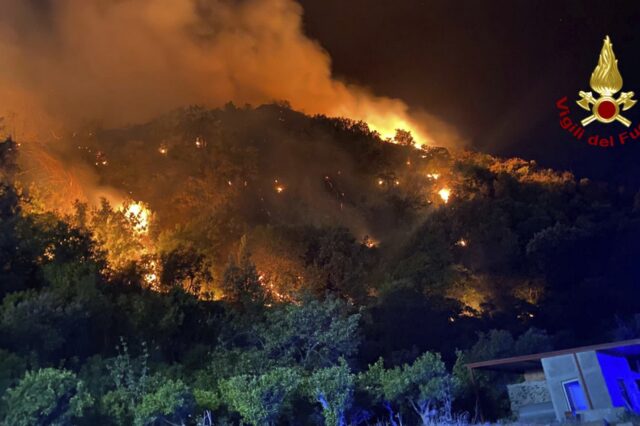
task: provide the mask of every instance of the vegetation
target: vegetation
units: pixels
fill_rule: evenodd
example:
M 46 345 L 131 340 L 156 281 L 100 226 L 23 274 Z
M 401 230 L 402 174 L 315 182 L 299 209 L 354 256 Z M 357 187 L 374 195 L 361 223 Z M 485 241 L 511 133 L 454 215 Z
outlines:
M 640 197 L 627 188 L 615 188 L 547 170 L 520 159 L 501 160 L 480 154 L 417 147 L 409 132 L 399 132 L 394 144 L 384 142 L 362 122 L 301 115 L 282 105 L 240 109 L 230 105 L 221 110 L 185 109 L 143 125 L 113 130 L 92 129 L 67 135 L 51 151 L 94 170 L 97 184 L 73 181 L 95 195 L 110 192 L 128 196 L 95 204 L 67 197 L 53 167 L 48 179 L 19 172 L 29 154 L 10 139 L 0 145 L 0 396 L 0 418 L 6 425 L 35 424 L 180 425 L 269 424 L 452 424 L 474 419 L 478 405 L 464 363 L 639 335 L 636 281 L 640 276 L 635 257 L 640 244 Z M 509 415 L 504 396 L 504 377 L 487 374 L 476 377 L 484 418 L 495 419 Z

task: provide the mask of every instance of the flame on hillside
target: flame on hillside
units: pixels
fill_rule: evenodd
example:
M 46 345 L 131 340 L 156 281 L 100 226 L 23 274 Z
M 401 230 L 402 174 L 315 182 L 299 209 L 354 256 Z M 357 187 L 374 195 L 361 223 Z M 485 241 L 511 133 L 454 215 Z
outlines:
M 123 205 L 123 210 L 127 218 L 132 224 L 133 228 L 136 232 L 140 234 L 144 234 L 148 233 L 151 213 L 147 206 L 141 202 L 132 202 L 126 205 Z
M 0 114 L 11 128 L 40 128 L 39 137 L 51 136 L 53 122 L 56 128 L 74 128 L 79 123 L 96 120 L 108 127 L 147 120 L 174 108 L 187 105 L 221 106 L 230 101 L 239 105 L 268 103 L 277 100 L 288 100 L 293 108 L 305 113 L 344 117 L 365 122 L 384 139 L 394 142 L 396 128 L 410 131 L 418 146 L 432 143 L 436 137 L 441 144 L 457 138 L 454 131 L 439 120 L 424 113 L 415 113 L 401 100 L 376 95 L 364 88 L 334 78 L 329 55 L 320 45 L 305 34 L 300 4 L 293 0 L 250 0 L 239 2 L 145 0 L 141 2 L 88 0 L 60 0 L 41 7 L 39 2 L 5 0 L 0 18 L 0 53 L 5 67 L 0 75 Z M 197 148 L 206 148 L 206 141 L 200 135 L 194 140 Z M 106 159 L 96 160 L 99 166 L 109 165 Z M 26 133 L 13 136 L 24 140 Z M 113 52 L 118 52 L 118 60 L 114 60 Z M 47 25 L 32 25 L 45 21 Z
M 448 188 L 442 188 L 442 189 L 438 191 L 438 194 L 442 200 L 445 204 L 448 203 L 449 200 L 451 195 L 451 190 Z

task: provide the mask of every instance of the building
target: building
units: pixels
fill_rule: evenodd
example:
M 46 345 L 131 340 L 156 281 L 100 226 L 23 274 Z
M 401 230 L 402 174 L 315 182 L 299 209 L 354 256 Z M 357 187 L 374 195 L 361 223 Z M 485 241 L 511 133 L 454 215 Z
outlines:
M 525 380 L 507 386 L 512 410 L 522 423 L 547 423 L 553 421 L 564 421 L 570 418 L 582 421 L 606 420 L 613 423 L 626 412 L 640 413 L 640 339 L 609 343 L 467 364 L 472 378 L 477 371 L 486 370 L 516 374 Z

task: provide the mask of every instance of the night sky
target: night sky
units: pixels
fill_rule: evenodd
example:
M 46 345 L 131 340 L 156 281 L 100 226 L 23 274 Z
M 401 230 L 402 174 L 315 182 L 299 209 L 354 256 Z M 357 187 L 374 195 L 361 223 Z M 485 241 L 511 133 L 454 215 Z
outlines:
M 369 87 L 378 94 L 402 98 L 413 108 L 422 108 L 441 117 L 456 127 L 469 141 L 472 148 L 503 156 L 519 156 L 538 161 L 541 165 L 570 170 L 577 175 L 637 186 L 640 182 L 640 148 L 628 145 L 611 149 L 598 148 L 574 140 L 559 128 L 555 101 L 568 95 L 573 118 L 580 119 L 587 113 L 574 104 L 580 90 L 590 91 L 589 78 L 596 64 L 605 34 L 610 36 L 624 82 L 623 91 L 634 91 L 640 97 L 640 3 L 636 1 L 481 1 L 409 0 L 300 0 L 305 12 L 305 31 L 328 51 L 333 61 L 333 71 L 337 77 Z M 588 126 L 588 132 L 616 134 L 626 129 L 619 123 L 607 125 L 596 123 Z M 636 123 L 640 120 L 640 103 L 624 114 Z

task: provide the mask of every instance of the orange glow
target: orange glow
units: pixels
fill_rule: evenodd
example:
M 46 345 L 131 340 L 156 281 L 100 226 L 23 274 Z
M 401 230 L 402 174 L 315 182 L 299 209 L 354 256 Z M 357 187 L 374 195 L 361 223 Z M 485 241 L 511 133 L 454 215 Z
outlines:
M 158 291 L 159 281 L 159 268 L 157 263 L 154 259 L 148 263 L 148 269 L 147 273 L 143 277 L 145 283 L 151 288 Z
M 150 219 L 150 211 L 146 205 L 141 202 L 131 202 L 124 210 L 125 214 L 128 220 L 132 222 L 135 231 L 140 234 L 145 234 L 148 232 Z
M 378 246 L 379 244 L 380 243 L 376 240 L 368 236 L 365 236 L 363 240 L 363 244 L 368 248 L 374 248 Z
M 442 188 L 439 192 L 438 190 L 438 195 L 440 196 L 444 203 L 448 203 L 451 193 L 450 189 L 446 188 Z

